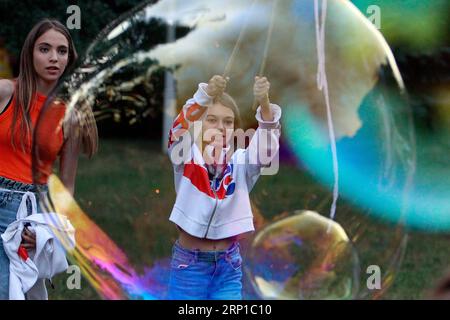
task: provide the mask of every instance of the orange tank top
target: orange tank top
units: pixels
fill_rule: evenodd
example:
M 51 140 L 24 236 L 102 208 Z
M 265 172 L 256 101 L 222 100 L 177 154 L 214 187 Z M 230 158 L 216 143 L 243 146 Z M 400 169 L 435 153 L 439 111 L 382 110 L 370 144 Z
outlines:
M 35 128 L 37 122 L 39 117 L 38 131 L 36 131 L 36 148 L 38 156 L 36 181 L 33 181 L 32 166 L 32 151 L 31 147 L 32 133 L 25 145 L 25 151 L 23 151 L 19 141 L 19 130 L 14 130 L 16 145 L 15 149 L 11 143 L 11 125 L 13 117 L 13 111 L 16 106 L 16 100 L 14 96 L 8 108 L 0 115 L 0 176 L 16 181 L 28 184 L 36 183 L 41 184 L 46 184 L 49 176 L 52 172 L 53 165 L 59 154 L 63 144 L 63 140 L 62 122 L 65 112 L 65 108 L 64 104 L 56 104 L 54 103 L 45 109 L 44 113 L 40 114 L 47 97 L 37 93 L 32 102 L 30 113 L 32 128 Z

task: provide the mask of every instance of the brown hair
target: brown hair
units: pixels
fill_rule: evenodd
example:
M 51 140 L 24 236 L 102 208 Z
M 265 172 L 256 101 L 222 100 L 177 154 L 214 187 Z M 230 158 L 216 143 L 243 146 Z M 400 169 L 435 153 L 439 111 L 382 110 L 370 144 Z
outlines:
M 15 130 L 20 130 L 20 141 L 22 150 L 25 150 L 25 142 L 30 135 L 32 130 L 31 125 L 31 121 L 29 113 L 37 90 L 37 76 L 33 62 L 33 56 L 34 46 L 37 39 L 49 30 L 53 29 L 64 35 L 67 40 L 69 45 L 68 52 L 68 63 L 66 67 L 65 72 L 75 64 L 77 57 L 77 53 L 71 35 L 65 26 L 57 20 L 44 19 L 37 23 L 32 29 L 27 36 L 21 51 L 20 60 L 20 69 L 15 88 L 16 100 L 11 127 L 11 142 L 14 148 L 15 146 L 14 134 Z
M 64 131 L 64 135 L 66 139 L 70 136 L 73 137 L 72 142 L 81 145 L 81 152 L 85 154 L 90 158 L 98 151 L 98 132 L 94 114 L 93 113 L 90 105 L 88 102 L 82 101 L 74 108 L 68 111 L 63 123 Z

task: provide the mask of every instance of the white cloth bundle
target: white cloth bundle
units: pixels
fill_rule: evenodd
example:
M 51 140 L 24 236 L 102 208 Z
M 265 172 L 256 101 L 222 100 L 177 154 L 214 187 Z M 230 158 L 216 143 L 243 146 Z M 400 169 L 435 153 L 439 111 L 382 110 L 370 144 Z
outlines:
M 55 275 L 64 271 L 68 268 L 66 253 L 64 247 L 69 250 L 73 249 L 75 245 L 75 230 L 66 216 L 55 213 L 37 213 L 37 205 L 34 193 L 28 192 L 20 192 L 24 194 L 17 213 L 17 220 L 10 224 L 6 230 L 1 236 L 3 243 L 4 249 L 10 260 L 9 297 L 10 300 L 24 300 L 26 295 L 27 299 L 49 299 L 45 285 L 45 279 L 50 279 Z M 19 256 L 18 251 L 22 241 L 22 234 L 23 230 L 27 224 L 31 225 L 28 229 L 36 234 L 36 250 L 30 251 L 26 260 Z M 31 201 L 32 212 L 28 216 L 27 204 L 27 200 Z M 6 190 L 10 192 L 17 192 L 19 191 Z

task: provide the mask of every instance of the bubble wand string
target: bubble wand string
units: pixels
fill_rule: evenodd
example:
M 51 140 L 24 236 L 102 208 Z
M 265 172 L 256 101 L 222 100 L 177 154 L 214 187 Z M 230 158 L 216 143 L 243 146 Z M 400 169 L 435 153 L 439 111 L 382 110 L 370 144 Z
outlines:
M 279 0 L 274 0 L 272 6 L 272 13 L 270 22 L 269 26 L 266 40 L 265 45 L 262 62 L 259 71 L 258 76 L 263 76 L 264 70 L 265 72 L 266 63 L 269 51 L 273 30 L 275 18 L 276 10 L 278 3 Z M 255 111 L 257 107 L 258 103 L 255 98 L 252 108 L 253 111 Z
M 234 63 L 235 58 L 237 54 L 237 52 L 240 47 L 243 40 L 244 34 L 245 34 L 248 27 L 248 22 L 249 24 L 250 19 L 246 19 L 246 21 L 243 27 L 240 32 L 238 39 L 235 44 L 235 45 L 224 69 L 223 73 L 223 77 L 228 79 L 231 68 Z M 255 5 L 258 0 L 253 0 L 251 7 L 248 14 L 250 16 L 251 12 L 252 12 Z
M 274 0 L 272 6 L 272 12 L 271 19 L 268 30 L 264 49 L 262 62 L 258 74 L 260 76 L 262 76 L 264 72 L 271 42 L 276 11 L 277 6 L 279 0 Z M 241 44 L 248 27 L 248 23 L 249 19 L 248 19 L 241 31 L 235 45 L 224 69 L 223 77 L 229 79 L 229 74 L 232 66 L 236 57 L 238 49 L 241 47 Z M 249 15 L 253 10 L 255 5 L 258 0 L 254 0 L 249 11 Z M 254 110 L 256 109 L 257 103 L 255 99 L 253 109 Z
M 327 10 L 327 0 L 322 0 L 321 19 L 319 19 L 319 0 L 314 0 L 315 27 L 316 29 L 316 40 L 318 61 L 317 82 L 318 89 L 323 92 L 325 100 L 327 112 L 327 119 L 330 143 L 331 147 L 332 155 L 334 179 L 333 194 L 333 199 L 330 211 L 330 218 L 334 221 L 336 210 L 337 202 L 339 194 L 339 184 L 338 165 L 336 141 L 332 116 L 330 104 L 325 62 L 326 62 L 325 49 L 325 26 Z M 330 229 L 331 225 L 327 228 Z
M 265 46 L 263 58 L 260 68 L 259 73 L 259 75 L 263 75 L 265 68 L 268 55 L 271 41 L 273 32 L 274 22 L 275 22 L 276 10 L 278 6 L 278 1 L 280 0 L 274 0 L 272 6 L 272 12 L 270 24 L 268 30 Z

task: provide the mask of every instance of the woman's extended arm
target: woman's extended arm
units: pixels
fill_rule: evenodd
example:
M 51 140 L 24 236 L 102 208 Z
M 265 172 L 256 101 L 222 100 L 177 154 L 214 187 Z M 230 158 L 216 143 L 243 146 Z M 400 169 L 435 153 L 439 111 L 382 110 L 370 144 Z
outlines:
M 71 194 L 74 195 L 76 175 L 77 171 L 78 163 L 78 159 L 80 152 L 81 148 L 81 144 L 78 138 L 73 135 L 69 135 L 66 140 L 62 148 L 60 156 L 60 166 L 59 171 L 61 180 L 64 185 Z

